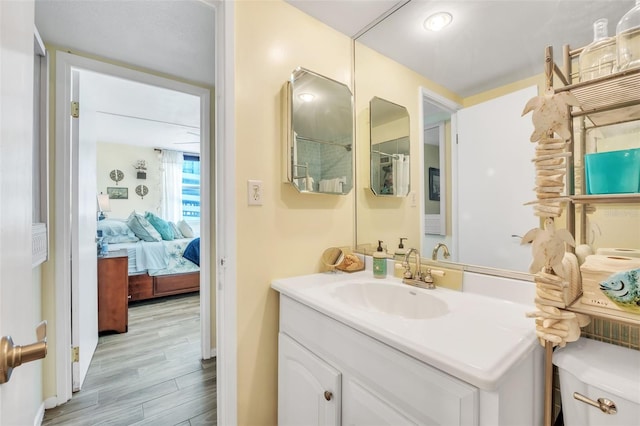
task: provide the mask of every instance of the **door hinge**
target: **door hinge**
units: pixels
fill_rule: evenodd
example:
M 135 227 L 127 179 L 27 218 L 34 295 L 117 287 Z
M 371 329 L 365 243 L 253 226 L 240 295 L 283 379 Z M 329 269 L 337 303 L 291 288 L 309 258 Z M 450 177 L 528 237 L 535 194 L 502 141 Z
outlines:
M 72 347 L 72 362 L 79 362 L 79 347 L 75 346 L 77 347 Z
M 71 114 L 72 118 L 78 118 L 79 116 L 79 102 L 72 101 L 71 104 Z
M 459 143 L 458 134 L 456 134 L 456 145 Z

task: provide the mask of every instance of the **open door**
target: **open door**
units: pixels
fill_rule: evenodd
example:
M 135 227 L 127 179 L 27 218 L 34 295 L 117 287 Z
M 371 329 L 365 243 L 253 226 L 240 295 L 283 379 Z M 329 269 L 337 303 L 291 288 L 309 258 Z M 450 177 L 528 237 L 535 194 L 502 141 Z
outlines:
M 458 111 L 458 143 L 457 147 L 458 193 L 457 197 L 458 213 L 458 261 L 462 263 L 523 272 L 527 272 L 531 257 L 531 247 L 520 245 L 521 235 L 531 229 L 539 226 L 539 222 L 533 214 L 532 207 L 523 204 L 535 198 L 535 171 L 533 166 L 525 167 L 535 155 L 534 145 L 529 142 L 531 123 L 526 117 L 521 117 L 521 112 L 527 101 L 538 94 L 536 86 L 526 88 Z M 518 190 L 530 187 L 530 192 Z
M 96 196 L 96 141 L 82 136 L 91 132 L 82 132 L 81 120 L 80 75 L 78 69 L 71 72 L 72 102 L 70 121 L 70 129 L 72 161 L 71 184 L 72 217 L 71 238 L 71 267 L 72 345 L 74 352 L 72 374 L 72 384 L 74 392 L 81 389 L 98 342 L 97 263 L 96 233 L 97 229 Z

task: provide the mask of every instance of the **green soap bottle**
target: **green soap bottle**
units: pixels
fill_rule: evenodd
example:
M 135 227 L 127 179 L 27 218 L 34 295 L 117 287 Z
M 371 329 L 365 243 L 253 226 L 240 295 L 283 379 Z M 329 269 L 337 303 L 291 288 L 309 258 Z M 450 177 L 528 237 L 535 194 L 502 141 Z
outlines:
M 373 254 L 373 274 L 375 278 L 385 278 L 387 274 L 387 256 L 382 247 L 381 244 L 383 241 L 379 240 L 377 250 Z

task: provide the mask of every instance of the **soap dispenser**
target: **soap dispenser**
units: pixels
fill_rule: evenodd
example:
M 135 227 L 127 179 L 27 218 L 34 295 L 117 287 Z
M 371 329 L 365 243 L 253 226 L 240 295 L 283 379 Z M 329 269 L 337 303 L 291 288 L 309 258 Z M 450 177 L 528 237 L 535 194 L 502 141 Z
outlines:
M 399 261 L 403 261 L 406 254 L 406 251 L 404 247 L 403 241 L 407 239 L 406 237 L 401 237 L 400 240 L 399 244 L 394 254 L 394 260 Z
M 382 241 L 378 239 L 378 246 L 376 250 L 373 254 L 373 274 L 375 278 L 385 278 L 387 274 L 387 256 L 382 247 Z

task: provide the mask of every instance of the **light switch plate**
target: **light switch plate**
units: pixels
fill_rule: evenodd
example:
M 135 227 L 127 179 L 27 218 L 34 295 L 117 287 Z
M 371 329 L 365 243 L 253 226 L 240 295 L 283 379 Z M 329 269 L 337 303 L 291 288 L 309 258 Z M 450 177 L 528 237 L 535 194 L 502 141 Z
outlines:
M 248 205 L 263 205 L 263 195 L 262 180 L 247 180 L 247 187 Z

